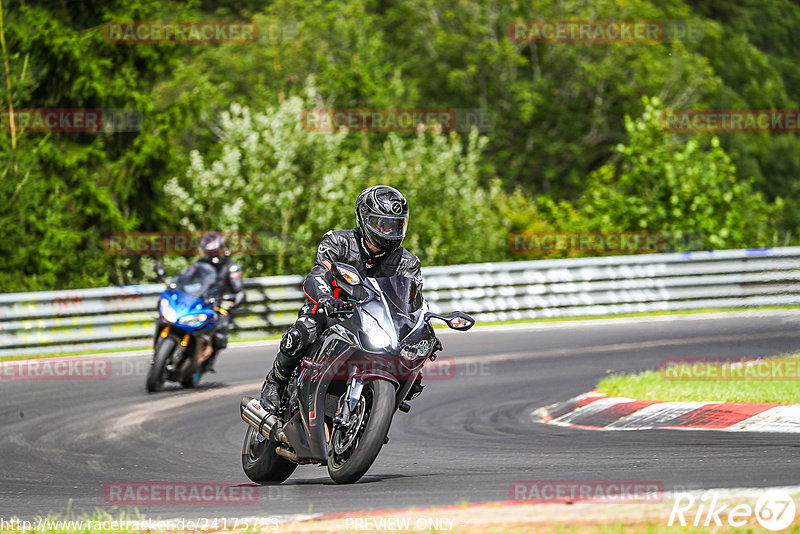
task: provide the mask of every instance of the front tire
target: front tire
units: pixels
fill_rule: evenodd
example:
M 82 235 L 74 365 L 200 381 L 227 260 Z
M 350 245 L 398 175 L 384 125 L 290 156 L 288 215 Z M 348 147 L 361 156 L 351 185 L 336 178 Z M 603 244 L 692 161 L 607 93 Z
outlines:
M 160 391 L 163 387 L 166 376 L 166 361 L 172 353 L 176 345 L 176 340 L 169 336 L 165 338 L 156 346 L 153 361 L 147 375 L 146 384 L 147 391 L 151 393 Z
M 249 426 L 245 436 L 242 452 L 242 466 L 247 477 L 252 481 L 258 483 L 275 482 L 279 483 L 285 481 L 293 473 L 298 465 L 278 455 L 275 451 L 279 443 L 265 439 L 259 442 L 257 430 Z
M 343 439 L 342 429 L 335 429 L 332 436 L 327 467 L 329 475 L 336 483 L 343 484 L 353 483 L 360 479 L 371 466 L 378 455 L 385 441 L 393 416 L 395 405 L 395 389 L 392 383 L 384 380 L 373 380 L 365 383 L 360 402 L 364 402 L 365 418 L 356 430 L 357 434 L 352 444 L 343 453 L 337 453 L 335 449 L 337 440 Z

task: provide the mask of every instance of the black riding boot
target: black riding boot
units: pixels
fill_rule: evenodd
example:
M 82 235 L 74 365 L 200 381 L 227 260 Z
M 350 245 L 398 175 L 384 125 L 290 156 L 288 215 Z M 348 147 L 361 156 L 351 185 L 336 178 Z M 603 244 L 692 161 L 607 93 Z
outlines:
M 274 414 L 278 414 L 280 410 L 283 393 L 290 377 L 282 375 L 276 362 L 271 371 L 267 375 L 261 391 L 261 405 L 267 411 Z

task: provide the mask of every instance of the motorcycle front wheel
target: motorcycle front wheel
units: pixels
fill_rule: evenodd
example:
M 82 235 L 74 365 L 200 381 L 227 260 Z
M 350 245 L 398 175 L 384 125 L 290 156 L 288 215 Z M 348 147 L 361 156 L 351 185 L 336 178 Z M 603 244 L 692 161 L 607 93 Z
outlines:
M 161 390 L 164 384 L 166 376 L 166 362 L 172 354 L 177 342 L 173 337 L 169 336 L 162 339 L 155 348 L 153 360 L 146 379 L 146 388 L 148 392 L 157 392 Z
M 353 413 L 356 418 L 355 422 L 349 429 L 335 428 L 331 437 L 327 467 L 329 475 L 336 483 L 343 484 L 353 483 L 360 479 L 371 466 L 378 455 L 385 441 L 394 413 L 396 392 L 393 384 L 384 380 L 373 380 L 365 382 L 361 397 Z

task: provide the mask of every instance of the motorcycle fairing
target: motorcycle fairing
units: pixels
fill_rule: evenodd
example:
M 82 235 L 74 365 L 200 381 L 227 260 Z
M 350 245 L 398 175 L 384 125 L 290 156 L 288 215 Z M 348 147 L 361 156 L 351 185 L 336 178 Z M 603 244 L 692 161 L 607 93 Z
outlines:
M 402 363 L 403 359 L 398 353 L 400 345 L 407 339 L 433 335 L 424 319 L 424 309 L 408 312 L 408 297 L 411 281 L 367 278 L 365 284 L 380 295 L 366 301 L 349 317 L 331 326 L 323 332 L 318 351 L 302 360 L 296 382 L 299 409 L 284 426 L 284 432 L 291 443 L 298 457 L 302 459 L 311 458 L 324 461 L 328 458 L 328 446 L 325 427 L 326 397 L 332 388 L 339 396 L 344 393 L 351 371 L 349 364 L 354 363 L 364 366 L 355 375 L 360 381 L 385 380 L 392 382 L 397 389 L 397 402 L 401 403 L 414 380 L 404 380 L 402 384 L 390 369 L 402 370 L 411 378 L 415 377 L 424 363 L 424 359 L 409 366 Z M 389 336 L 390 342 L 384 348 L 376 349 L 364 344 L 362 325 L 365 314 L 371 315 Z M 335 380 L 340 383 L 331 388 Z

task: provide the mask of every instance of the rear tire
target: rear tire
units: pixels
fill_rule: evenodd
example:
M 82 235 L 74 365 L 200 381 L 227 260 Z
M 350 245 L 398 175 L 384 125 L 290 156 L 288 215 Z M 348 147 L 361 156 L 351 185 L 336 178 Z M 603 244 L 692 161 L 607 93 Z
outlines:
M 352 445 L 353 450 L 343 462 L 338 462 L 334 448 L 334 442 L 340 430 L 336 428 L 332 436 L 327 467 L 329 475 L 336 483 L 343 484 L 353 483 L 360 479 L 371 466 L 377 457 L 386 439 L 394 412 L 396 400 L 396 392 L 393 384 L 384 380 L 373 380 L 365 383 L 362 398 L 367 403 L 367 395 L 371 395 L 366 414 L 366 421 L 362 422 L 363 428 L 357 442 Z
M 258 431 L 249 425 L 245 437 L 242 452 L 242 467 L 247 477 L 253 482 L 260 483 L 275 482 L 279 483 L 284 481 L 293 473 L 298 465 L 278 455 L 275 451 L 279 443 L 266 439 L 262 442 L 257 441 Z
M 160 391 L 163 387 L 165 380 L 166 371 L 165 366 L 167 360 L 172 353 L 176 345 L 176 340 L 169 336 L 162 339 L 160 343 L 156 346 L 153 361 L 147 375 L 146 384 L 147 391 L 151 393 Z

